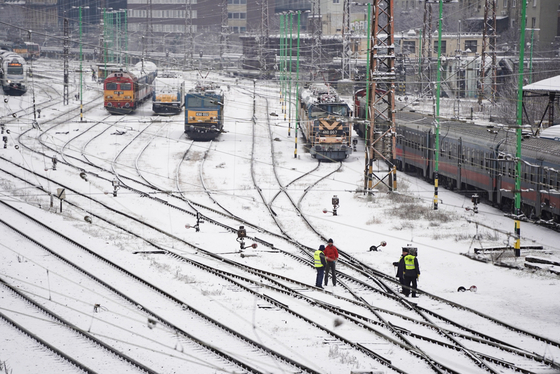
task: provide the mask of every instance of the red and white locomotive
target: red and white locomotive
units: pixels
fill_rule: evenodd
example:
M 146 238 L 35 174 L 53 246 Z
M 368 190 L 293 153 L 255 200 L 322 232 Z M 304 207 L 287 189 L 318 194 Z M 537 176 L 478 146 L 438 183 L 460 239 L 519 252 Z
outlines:
M 154 63 L 144 61 L 136 64 L 133 69 L 128 71 L 120 70 L 109 75 L 104 81 L 104 106 L 111 114 L 128 114 L 134 112 L 142 102 L 152 97 L 154 90 L 153 83 L 157 75 L 157 67 Z

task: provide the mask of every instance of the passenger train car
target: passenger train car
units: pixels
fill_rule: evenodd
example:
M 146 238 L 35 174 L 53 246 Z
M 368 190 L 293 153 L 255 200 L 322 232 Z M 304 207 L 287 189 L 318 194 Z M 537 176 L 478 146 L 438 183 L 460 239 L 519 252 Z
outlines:
M 214 84 L 197 83 L 195 87 L 187 92 L 185 99 L 185 132 L 191 140 L 206 141 L 213 140 L 223 132 L 224 116 L 224 103 L 225 97 L 223 92 L 220 87 Z
M 440 119 L 440 131 L 438 174 L 439 184 L 443 187 L 476 193 L 493 205 L 499 207 L 508 212 L 514 212 L 517 137 L 515 132 L 504 126 L 483 126 L 470 123 Z M 522 143 L 521 182 L 521 194 L 522 212 L 528 219 L 541 219 L 552 224 L 560 224 L 560 141 L 524 136 Z M 396 128 L 397 132 L 397 166 L 400 170 L 413 171 L 432 182 L 434 178 L 435 135 L 434 117 L 412 112 L 397 112 Z
M 171 115 L 180 113 L 184 107 L 185 91 L 185 84 L 183 80 L 178 78 L 163 78 L 159 77 L 155 79 L 154 87 L 154 91 L 152 99 L 152 109 L 156 114 L 165 115 Z
M 112 114 L 128 114 L 134 112 L 142 102 L 152 97 L 153 93 L 153 82 L 157 76 L 157 68 L 154 63 L 144 61 L 136 64 L 132 70 L 128 71 L 123 70 L 109 74 L 104 81 L 104 107 Z
M 328 85 L 324 84 L 312 84 L 304 89 L 300 92 L 298 109 L 300 122 L 299 126 L 302 131 L 311 155 L 318 160 L 333 161 L 340 161 L 345 159 L 352 153 L 351 140 L 351 131 L 349 118 L 350 114 L 350 109 L 348 105 L 341 100 L 335 89 Z
M 0 50 L 0 79 L 4 93 L 13 96 L 22 96 L 27 90 L 27 83 L 28 67 L 26 62 L 23 57 L 13 52 L 5 50 Z

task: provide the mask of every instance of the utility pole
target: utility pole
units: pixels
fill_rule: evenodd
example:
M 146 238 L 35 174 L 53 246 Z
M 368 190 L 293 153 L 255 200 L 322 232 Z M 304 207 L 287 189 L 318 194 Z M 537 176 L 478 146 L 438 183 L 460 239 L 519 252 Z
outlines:
M 369 89 L 369 100 L 368 104 L 371 115 L 371 124 L 368 129 L 367 142 L 365 179 L 368 183 L 366 189 L 370 194 L 377 184 L 384 183 L 385 178 L 389 176 L 389 183 L 385 183 L 391 191 L 396 191 L 397 187 L 396 178 L 396 167 L 394 163 L 396 156 L 395 98 L 395 56 L 393 0 L 373 0 L 373 11 L 371 35 L 372 43 L 370 52 L 370 69 L 369 74 L 372 82 Z M 375 174 L 373 170 L 373 162 L 377 155 L 383 159 L 389 167 L 388 174 L 382 177 Z M 376 122 L 384 123 L 389 128 L 375 139 Z M 388 144 L 385 150 L 379 151 L 374 147 L 377 142 L 381 142 L 381 146 Z M 374 186 L 373 177 L 378 180 Z M 390 136 L 390 142 L 384 139 Z
M 268 68 L 267 63 L 269 52 L 269 5 L 268 0 L 261 0 L 261 27 L 259 41 L 259 60 L 261 72 L 261 75 L 268 76 Z
M 221 22 L 220 45 L 220 60 L 223 61 L 224 50 L 227 49 L 229 28 L 228 23 L 228 0 L 222 0 L 221 5 Z
M 152 0 L 147 0 L 147 10 L 146 14 L 147 18 L 146 23 L 147 31 L 146 35 L 148 38 L 148 50 L 153 50 L 152 46 L 153 40 L 153 13 Z
M 63 104 L 68 106 L 69 102 L 69 43 L 69 22 L 65 11 L 63 23 L 64 25 L 64 37 L 63 44 L 64 42 L 63 51 L 63 65 L 64 73 L 63 71 L 64 76 L 63 78 L 64 82 L 63 95 Z
M 313 37 L 311 59 L 311 63 L 312 69 L 316 69 L 313 75 L 314 75 L 320 70 L 322 61 L 322 29 L 320 0 L 312 0 L 312 27 Z
M 479 83 L 478 104 L 481 106 L 485 91 L 485 84 L 487 56 L 489 53 L 491 58 L 490 74 L 492 82 L 491 87 L 491 101 L 495 102 L 496 97 L 497 75 L 496 46 L 497 35 L 496 30 L 497 23 L 496 16 L 496 0 L 485 0 L 484 20 L 481 61 L 481 67 L 479 77 Z
M 190 42 L 184 44 L 184 58 L 183 69 L 186 69 L 187 63 L 191 64 L 194 54 L 194 38 L 192 10 L 192 0 L 185 0 L 185 34 L 186 38 L 184 38 Z
M 343 46 L 341 60 L 341 79 L 350 79 L 350 60 L 351 56 L 350 41 L 350 0 L 344 0 L 343 7 L 343 19 L 342 32 Z
M 525 42 L 526 16 L 526 1 L 522 0 L 521 20 L 520 49 L 519 60 L 518 87 L 517 110 L 517 128 L 516 132 L 517 138 L 516 163 L 515 184 L 515 190 L 514 194 L 515 204 L 515 220 L 514 227 L 516 239 L 515 241 L 514 248 L 515 256 L 519 257 L 521 252 L 520 239 L 520 218 L 522 213 L 521 208 L 521 148 L 523 116 L 523 88 L 524 66 Z

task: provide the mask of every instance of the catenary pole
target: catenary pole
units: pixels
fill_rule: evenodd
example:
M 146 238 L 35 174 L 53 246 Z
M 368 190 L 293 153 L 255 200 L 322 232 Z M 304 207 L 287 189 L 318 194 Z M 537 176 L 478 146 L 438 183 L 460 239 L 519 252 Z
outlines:
M 443 0 L 439 0 L 439 9 L 438 32 L 438 49 L 437 72 L 436 102 L 435 125 L 434 157 L 434 199 L 433 206 L 434 210 L 438 210 L 438 192 L 439 174 L 438 176 L 439 168 L 439 146 L 440 124 L 440 102 L 441 80 L 441 60 L 442 38 L 442 28 L 443 6 Z
M 301 15 L 301 11 L 297 11 L 297 23 L 298 21 L 297 28 L 298 26 L 297 33 L 297 50 L 296 71 L 296 104 L 299 99 L 299 70 L 300 48 L 300 37 Z M 294 158 L 297 158 L 298 136 L 299 106 L 297 104 L 294 109 L 295 109 L 295 137 L 294 154 Z
M 514 250 L 516 258 L 520 256 L 520 227 L 521 205 L 521 150 L 522 128 L 522 117 L 523 107 L 522 109 L 524 66 L 525 42 L 526 14 L 526 1 L 522 0 L 520 43 L 520 45 L 518 84 L 517 111 L 517 129 L 516 133 L 517 137 L 516 158 L 515 189 L 514 193 L 515 209 L 515 219 L 514 226 L 516 239 L 514 245 Z

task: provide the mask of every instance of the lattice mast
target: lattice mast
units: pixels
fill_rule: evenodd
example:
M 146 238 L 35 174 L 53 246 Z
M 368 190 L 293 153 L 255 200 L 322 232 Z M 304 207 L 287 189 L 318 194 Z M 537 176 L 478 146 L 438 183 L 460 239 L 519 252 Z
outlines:
M 152 51 L 153 51 L 153 36 L 154 38 L 153 29 L 153 13 L 152 0 L 147 0 L 146 24 L 147 30 L 147 50 Z
M 312 26 L 313 38 L 311 58 L 311 65 L 314 69 L 321 65 L 322 59 L 322 28 L 321 15 L 320 0 L 312 0 Z
M 396 178 L 396 168 L 394 162 L 396 158 L 395 98 L 395 55 L 393 9 L 393 0 L 373 0 L 373 10 L 371 34 L 370 69 L 368 76 L 371 81 L 368 106 L 371 120 L 367 130 L 365 185 L 364 189 L 370 192 L 380 183 L 384 183 L 391 191 L 396 191 L 397 187 Z M 385 175 L 373 171 L 373 161 L 378 157 L 384 160 L 390 168 Z M 381 143 L 381 147 L 376 147 L 377 143 Z
M 193 28 L 192 5 L 192 0 L 185 0 L 185 34 L 186 38 L 184 48 L 184 68 L 187 68 L 187 64 L 190 65 L 192 64 L 194 53 L 194 32 Z
M 269 51 L 269 4 L 268 0 L 261 0 L 261 27 L 259 41 L 259 60 L 260 64 L 261 74 L 267 74 L 268 68 L 267 64 Z
M 63 46 L 63 70 L 64 68 L 63 75 L 64 73 L 63 79 L 64 83 L 63 90 L 63 104 L 68 106 L 69 102 L 69 23 L 68 18 L 64 17 L 63 24 L 63 31 L 64 35 Z
M 485 0 L 483 36 L 482 45 L 481 64 L 479 78 L 479 87 L 478 102 L 481 106 L 485 91 L 485 83 L 486 71 L 488 70 L 491 78 L 490 100 L 495 103 L 497 86 L 497 70 L 496 47 L 497 38 L 496 29 L 497 24 L 496 17 L 496 0 Z M 490 56 L 490 69 L 487 68 L 487 56 Z
M 350 61 L 351 57 L 350 40 L 350 0 L 344 0 L 343 9 L 343 25 L 342 29 L 343 47 L 343 51 L 341 61 L 342 65 L 341 70 L 341 79 L 350 79 Z
M 431 75 L 431 60 L 433 55 L 432 28 L 432 4 L 425 0 L 424 6 L 422 37 L 421 64 L 419 67 L 420 77 L 420 90 L 421 94 L 427 94 L 432 92 L 432 84 L 424 84 L 423 82 L 432 82 Z
M 222 61 L 224 52 L 227 48 L 228 42 L 229 29 L 228 22 L 228 10 L 227 6 L 228 2 L 227 0 L 222 0 L 221 7 L 221 21 L 220 44 L 220 58 Z

